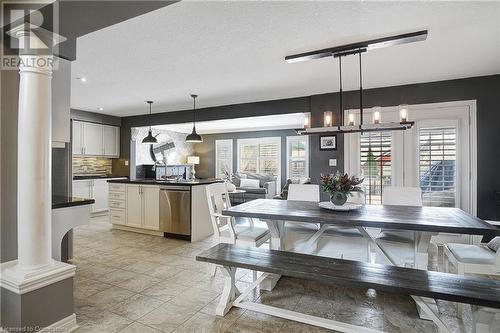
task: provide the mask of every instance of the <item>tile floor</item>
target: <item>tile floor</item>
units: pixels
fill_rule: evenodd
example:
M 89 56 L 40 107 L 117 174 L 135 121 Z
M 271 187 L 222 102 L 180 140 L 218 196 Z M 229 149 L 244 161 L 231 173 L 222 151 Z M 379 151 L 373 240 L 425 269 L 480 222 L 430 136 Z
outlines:
M 74 229 L 74 263 L 77 267 L 74 292 L 75 306 L 79 328 L 76 332 L 139 332 L 143 333 L 156 332 L 327 332 L 327 330 L 242 309 L 233 309 L 224 318 L 213 315 L 222 289 L 222 278 L 220 272 L 214 278 L 210 277 L 207 264 L 196 262 L 194 256 L 214 244 L 212 239 L 194 243 L 116 230 L 112 229 L 105 216 L 92 218 L 90 224 Z M 323 317 L 391 332 L 436 332 L 432 322 L 419 319 L 413 302 L 410 298 L 376 291 L 345 288 L 286 278 L 282 278 L 273 292 L 256 291 L 250 296 L 256 301 Z M 449 302 L 439 302 L 439 308 L 445 321 L 453 328 L 453 332 L 471 332 L 469 311 L 464 313 L 466 325 L 456 318 L 455 307 Z M 242 290 L 251 280 L 251 273 L 247 271 L 237 271 L 238 285 Z

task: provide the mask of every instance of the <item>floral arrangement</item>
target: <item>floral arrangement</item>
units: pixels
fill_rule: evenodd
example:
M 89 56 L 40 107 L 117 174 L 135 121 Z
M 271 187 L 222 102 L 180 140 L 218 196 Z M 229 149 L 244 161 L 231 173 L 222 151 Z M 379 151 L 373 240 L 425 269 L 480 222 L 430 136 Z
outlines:
M 329 192 L 332 203 L 336 205 L 343 205 L 347 200 L 347 194 L 352 196 L 352 192 L 363 192 L 362 188 L 359 186 L 363 181 L 365 179 L 360 179 L 354 176 L 350 176 L 347 174 L 342 175 L 338 172 L 334 175 L 321 175 L 322 184 L 322 190 L 328 194 Z

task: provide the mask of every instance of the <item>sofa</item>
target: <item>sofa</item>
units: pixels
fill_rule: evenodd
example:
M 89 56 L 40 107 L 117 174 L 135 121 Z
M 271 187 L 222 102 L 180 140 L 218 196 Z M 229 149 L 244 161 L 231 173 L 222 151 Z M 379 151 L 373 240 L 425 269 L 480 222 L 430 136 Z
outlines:
M 235 173 L 232 178 L 232 182 L 236 187 L 238 189 L 247 191 L 244 196 L 246 201 L 257 199 L 272 199 L 276 194 L 276 177 L 271 175 L 252 173 Z M 259 181 L 258 187 L 251 187 L 241 186 L 241 179 L 251 179 Z

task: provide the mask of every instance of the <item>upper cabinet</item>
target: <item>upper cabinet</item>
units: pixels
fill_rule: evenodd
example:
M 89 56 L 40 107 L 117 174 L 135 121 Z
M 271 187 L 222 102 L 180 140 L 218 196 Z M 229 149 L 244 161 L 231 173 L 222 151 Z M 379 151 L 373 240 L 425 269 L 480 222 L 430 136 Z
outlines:
M 52 147 L 64 147 L 66 143 L 70 143 L 70 110 L 71 80 L 71 61 L 56 57 L 52 80 Z
M 99 124 L 84 122 L 83 127 L 83 138 L 84 154 L 87 155 L 98 156 L 103 155 L 103 125 Z
M 120 153 L 119 149 L 120 133 L 119 127 L 79 121 L 73 121 L 73 130 L 72 147 L 73 155 L 90 156 L 119 157 Z
M 103 154 L 106 156 L 120 156 L 120 128 L 115 126 L 103 125 Z

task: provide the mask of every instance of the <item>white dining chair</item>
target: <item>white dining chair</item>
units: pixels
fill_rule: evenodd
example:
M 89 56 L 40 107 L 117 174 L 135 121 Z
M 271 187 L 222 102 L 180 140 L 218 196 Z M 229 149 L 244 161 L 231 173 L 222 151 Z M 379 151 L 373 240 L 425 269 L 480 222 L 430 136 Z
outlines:
M 357 228 L 334 226 L 329 226 L 318 241 L 318 246 L 317 255 L 350 260 L 370 262 L 370 243 L 360 232 Z M 351 197 L 348 198 L 348 202 L 360 204 L 364 204 L 364 195 L 361 193 L 353 193 Z
M 417 257 L 415 254 L 415 241 L 414 237 L 415 233 L 412 231 L 389 229 L 382 229 L 380 233 L 375 240 L 378 246 L 384 249 L 385 253 L 393 263 L 398 266 L 411 266 L 423 269 L 427 269 L 427 258 L 423 257 Z M 384 187 L 382 194 L 382 203 L 385 205 L 410 206 L 422 206 L 422 193 L 420 188 L 416 187 Z M 387 263 L 378 255 L 375 262 L 379 263 Z
M 285 222 L 284 227 L 284 247 L 286 251 L 293 251 L 309 253 L 309 249 L 304 249 L 303 246 L 311 236 L 313 236 L 319 229 L 318 224 L 311 223 L 289 222 Z M 319 185 L 315 184 L 289 184 L 287 200 L 290 201 L 301 201 L 318 202 L 319 204 L 320 198 Z M 313 247 L 313 252 L 315 251 L 315 247 Z
M 453 265 L 456 269 L 457 274 L 462 275 L 472 274 L 483 275 L 500 275 L 500 252 L 498 248 L 500 245 L 500 237 L 495 237 L 493 240 L 486 244 L 485 243 L 476 245 L 457 243 L 448 243 L 444 245 L 444 269 L 446 273 L 450 273 L 449 264 Z M 463 303 L 457 303 L 457 311 L 458 317 L 461 317 L 463 310 Z
M 229 196 L 226 187 L 225 183 L 215 183 L 207 186 L 206 189 L 207 200 L 211 221 L 216 239 L 219 243 L 238 244 L 248 246 L 259 247 L 270 239 L 270 233 L 268 229 L 264 227 L 258 227 L 254 225 L 253 219 L 243 219 L 239 221 L 233 217 L 222 215 L 223 210 L 231 207 Z M 217 266 L 214 265 L 212 273 L 215 274 Z M 254 272 L 254 280 L 256 275 Z

